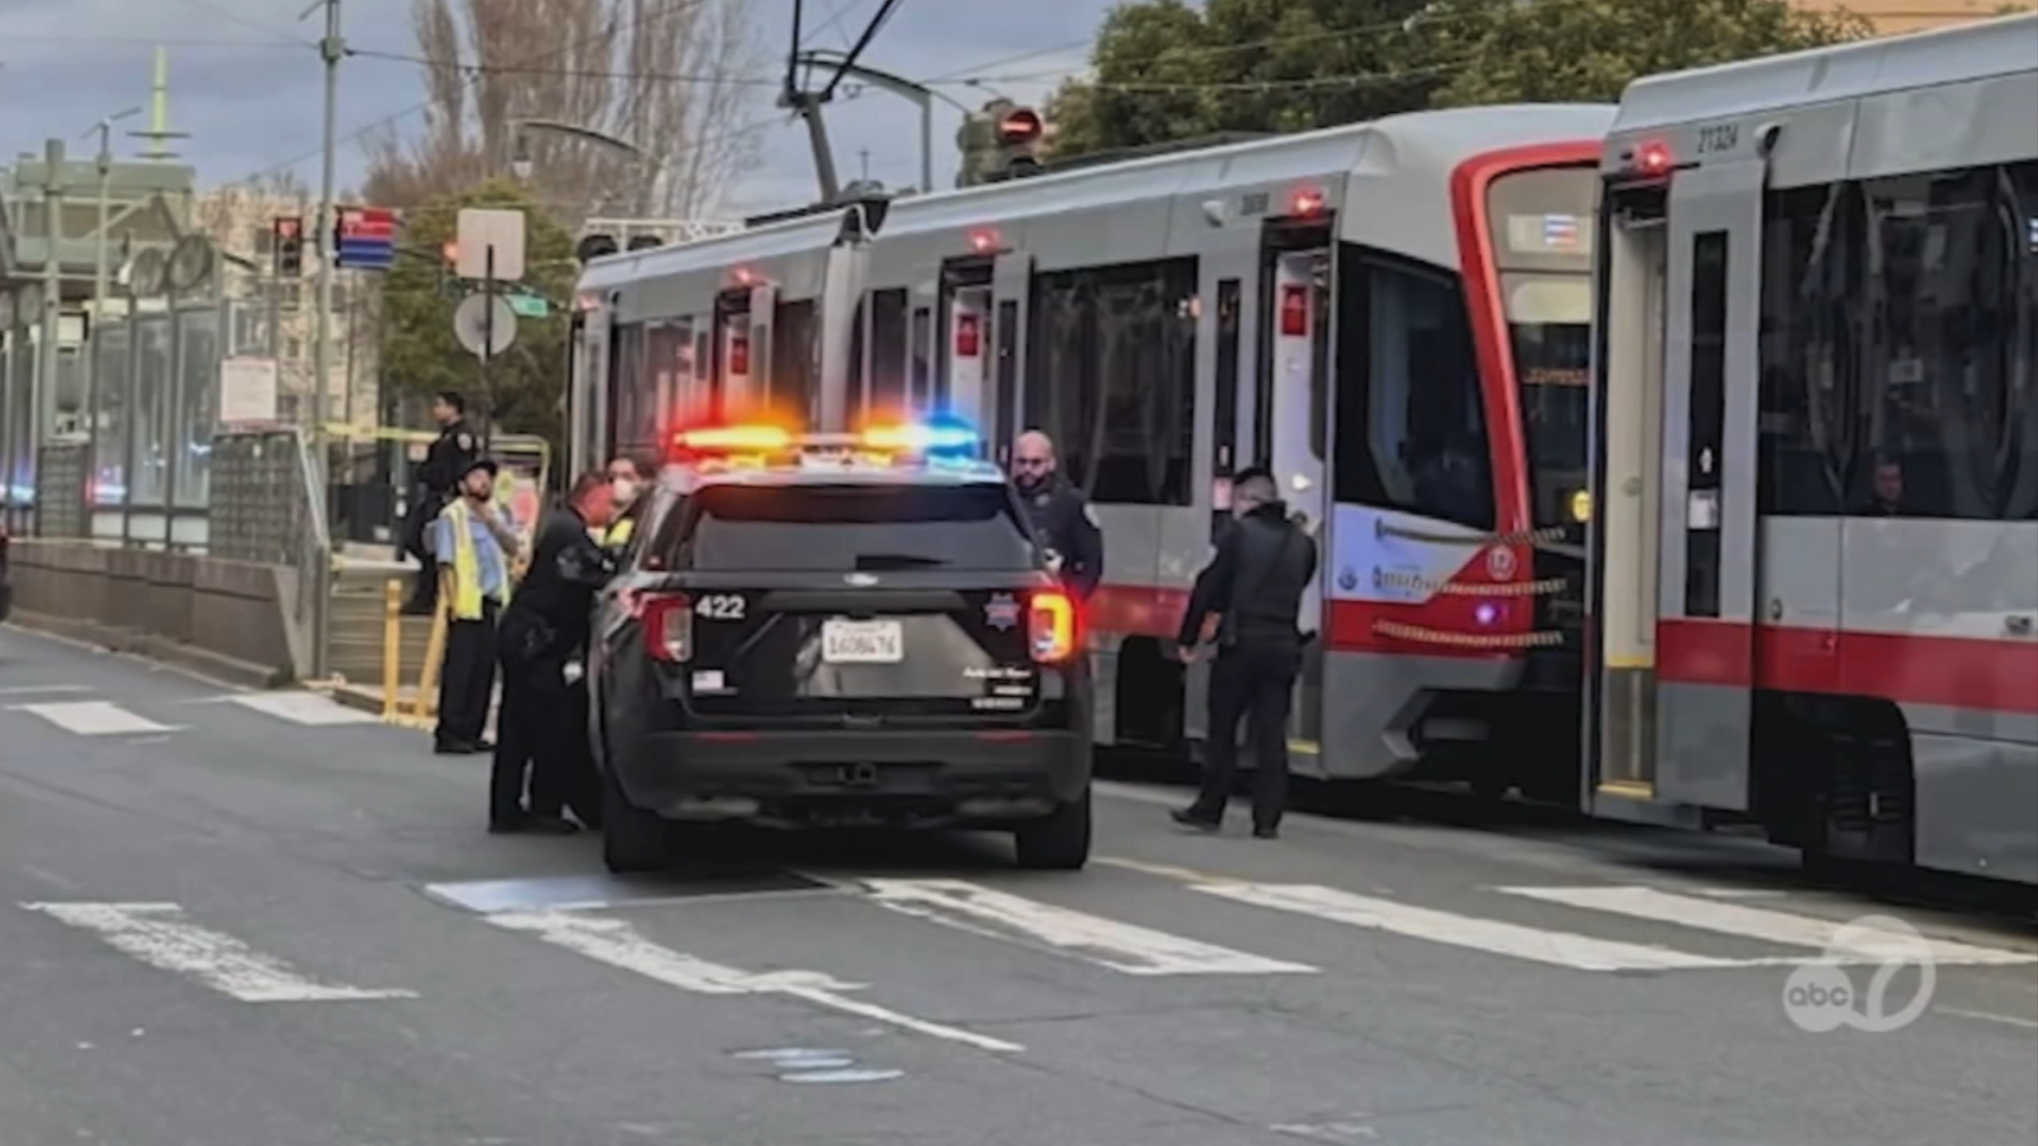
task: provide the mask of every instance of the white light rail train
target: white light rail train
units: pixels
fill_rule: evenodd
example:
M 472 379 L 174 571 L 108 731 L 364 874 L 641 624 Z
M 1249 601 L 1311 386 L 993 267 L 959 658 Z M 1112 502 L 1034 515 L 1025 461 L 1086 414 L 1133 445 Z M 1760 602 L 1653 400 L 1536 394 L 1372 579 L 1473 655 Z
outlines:
M 815 210 L 722 238 L 594 260 L 579 283 L 570 395 L 575 466 L 621 451 L 658 451 L 674 427 L 767 408 L 820 429 L 938 410 L 973 422 L 999 462 L 1018 430 L 1043 428 L 1105 525 L 1107 573 L 1090 609 L 1100 742 L 1177 748 L 1201 738 L 1203 671 L 1175 661 L 1171 638 L 1238 469 L 1262 462 L 1316 528 L 1325 559 L 1302 622 L 1315 631 L 1290 730 L 1295 771 L 1331 780 L 1459 778 L 1620 818 L 1695 825 L 1749 819 L 1814 856 L 1910 864 L 2038 883 L 2038 118 L 2038 17 L 1638 80 L 1618 106 L 1503 106 L 1443 111 L 1078 169 L 974 189 Z

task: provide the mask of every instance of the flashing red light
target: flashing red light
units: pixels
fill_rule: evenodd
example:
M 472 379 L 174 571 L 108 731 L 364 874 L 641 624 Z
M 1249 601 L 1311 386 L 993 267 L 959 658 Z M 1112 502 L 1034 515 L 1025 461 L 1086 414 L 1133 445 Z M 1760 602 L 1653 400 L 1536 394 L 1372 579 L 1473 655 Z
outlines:
M 1069 595 L 1059 590 L 1047 590 L 1033 593 L 1029 604 L 1029 638 L 1033 659 L 1038 662 L 1053 663 L 1067 660 L 1080 651 L 1077 605 Z
M 981 348 L 981 325 L 979 316 L 974 313 L 966 312 L 957 314 L 955 336 L 955 355 L 962 358 L 975 358 L 979 356 Z
M 1293 283 L 1282 285 L 1280 312 L 1281 332 L 1284 337 L 1299 337 L 1308 334 L 1309 308 L 1307 285 Z
M 1321 214 L 1326 208 L 1326 199 L 1322 192 L 1314 188 L 1305 188 L 1295 192 L 1291 198 L 1291 215 L 1299 217 L 1311 217 Z
M 1001 143 L 1007 146 L 1029 143 L 1039 139 L 1044 132 L 1044 119 L 1033 109 L 1020 108 L 1006 113 L 999 121 L 997 130 Z
M 1673 159 L 1669 147 L 1662 142 L 1649 142 L 1639 148 L 1635 156 L 1635 166 L 1642 174 L 1653 176 L 1665 174 L 1671 170 Z
M 732 277 L 738 286 L 749 287 L 755 284 L 755 275 L 749 268 L 735 268 L 732 273 Z
M 641 623 L 646 654 L 652 659 L 667 663 L 680 664 L 690 660 L 692 617 L 690 599 L 683 594 L 646 594 L 633 599 L 633 611 Z
M 968 238 L 973 251 L 978 254 L 990 253 L 996 250 L 999 244 L 999 236 L 995 230 L 983 229 L 972 232 Z
M 793 436 L 783 428 L 769 425 L 747 425 L 699 428 L 677 431 L 673 436 L 673 445 L 680 450 L 698 454 L 736 453 L 755 452 L 760 453 L 784 451 L 793 445 Z

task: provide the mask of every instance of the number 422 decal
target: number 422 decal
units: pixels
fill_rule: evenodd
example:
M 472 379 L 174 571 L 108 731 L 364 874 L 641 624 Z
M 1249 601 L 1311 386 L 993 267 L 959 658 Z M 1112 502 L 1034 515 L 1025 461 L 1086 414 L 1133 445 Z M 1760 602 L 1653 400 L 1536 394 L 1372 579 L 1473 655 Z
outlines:
M 696 611 L 703 619 L 714 620 L 741 621 L 745 618 L 747 602 L 743 596 L 734 594 L 716 594 L 703 597 L 699 602 Z

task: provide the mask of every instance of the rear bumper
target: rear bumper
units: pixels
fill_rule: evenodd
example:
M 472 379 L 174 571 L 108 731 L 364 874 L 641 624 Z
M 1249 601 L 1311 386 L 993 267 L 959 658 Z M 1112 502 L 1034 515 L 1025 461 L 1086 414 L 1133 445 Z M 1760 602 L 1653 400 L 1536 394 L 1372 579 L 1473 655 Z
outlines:
M 959 731 L 799 731 L 738 733 L 650 732 L 610 758 L 620 787 L 634 805 L 672 819 L 859 823 L 994 823 L 1033 818 L 1080 797 L 1092 776 L 1091 737 L 1067 730 Z

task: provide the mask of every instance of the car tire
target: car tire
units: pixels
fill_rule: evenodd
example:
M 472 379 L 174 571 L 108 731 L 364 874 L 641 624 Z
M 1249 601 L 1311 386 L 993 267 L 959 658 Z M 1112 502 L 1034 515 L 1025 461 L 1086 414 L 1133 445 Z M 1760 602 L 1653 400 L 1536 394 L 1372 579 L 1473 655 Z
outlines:
M 663 870 L 669 862 L 668 825 L 660 816 L 632 805 L 615 778 L 613 769 L 604 767 L 602 771 L 603 783 L 603 850 L 605 865 L 612 874 L 625 874 Z
M 1081 870 L 1086 866 L 1091 849 L 1092 831 L 1091 791 L 1086 788 L 1077 800 L 1060 806 L 1048 816 L 1020 827 L 1015 831 L 1015 847 L 1018 866 L 1031 870 Z

